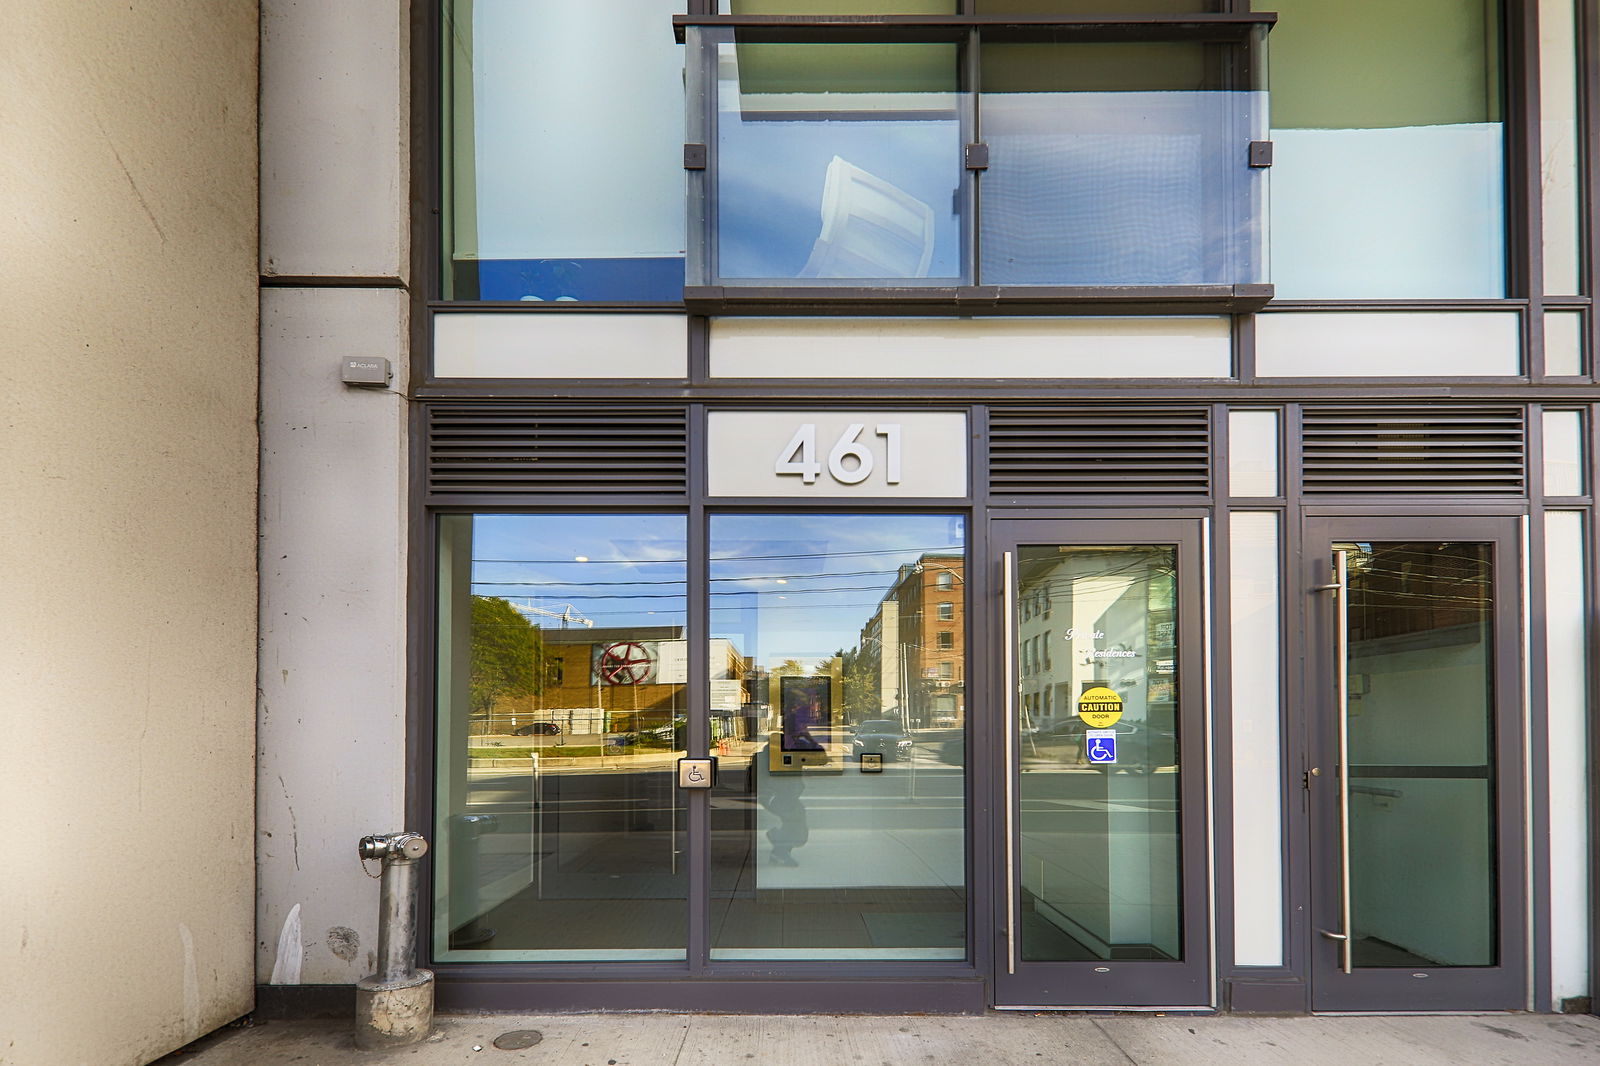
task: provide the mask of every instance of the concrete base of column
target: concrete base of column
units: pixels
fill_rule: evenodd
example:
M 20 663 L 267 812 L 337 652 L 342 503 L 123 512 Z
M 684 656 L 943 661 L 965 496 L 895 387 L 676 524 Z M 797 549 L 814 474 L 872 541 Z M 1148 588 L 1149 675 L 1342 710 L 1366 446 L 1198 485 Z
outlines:
M 410 1045 L 424 1040 L 431 1033 L 434 1011 L 434 974 L 430 971 L 418 969 L 412 977 L 398 981 L 384 981 L 375 976 L 363 979 L 356 985 L 356 1015 L 355 1038 L 358 1047 L 369 1051 Z

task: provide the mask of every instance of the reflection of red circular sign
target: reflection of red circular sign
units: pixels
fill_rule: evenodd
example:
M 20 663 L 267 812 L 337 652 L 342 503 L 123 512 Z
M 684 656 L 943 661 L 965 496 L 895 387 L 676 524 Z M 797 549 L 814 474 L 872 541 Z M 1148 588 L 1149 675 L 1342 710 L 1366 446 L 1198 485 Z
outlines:
M 651 674 L 654 664 L 653 660 L 642 644 L 635 642 L 618 642 L 602 649 L 597 671 L 604 682 L 615 685 L 635 685 L 643 683 Z

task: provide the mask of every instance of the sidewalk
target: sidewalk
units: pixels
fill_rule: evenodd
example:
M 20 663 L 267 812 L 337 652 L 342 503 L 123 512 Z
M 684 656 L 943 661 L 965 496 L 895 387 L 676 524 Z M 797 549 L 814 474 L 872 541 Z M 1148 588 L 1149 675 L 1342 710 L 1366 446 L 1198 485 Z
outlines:
M 410 1066 L 543 1066 L 1023 1066 L 1522 1066 L 1594 1066 L 1600 1062 L 1600 1017 L 1512 1014 L 1469 1016 L 1305 1017 L 1279 1018 L 990 1013 L 982 1016 L 729 1016 L 660 1014 L 440 1015 L 435 1035 L 426 1043 L 386 1052 L 360 1052 L 354 1047 L 351 1024 L 325 1021 L 274 1021 L 217 1035 L 195 1050 L 161 1059 L 161 1066 L 387 1066 L 404 1063 Z

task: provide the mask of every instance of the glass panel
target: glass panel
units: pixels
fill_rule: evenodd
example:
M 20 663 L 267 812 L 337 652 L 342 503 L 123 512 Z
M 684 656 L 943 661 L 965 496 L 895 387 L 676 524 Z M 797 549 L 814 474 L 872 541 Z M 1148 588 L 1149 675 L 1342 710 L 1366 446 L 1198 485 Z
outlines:
M 966 957 L 964 799 L 966 657 L 964 519 L 951 516 L 827 515 L 715 515 L 711 520 L 712 739 L 721 761 L 711 807 L 711 955 L 727 959 L 961 959 Z
M 979 115 L 991 162 L 981 177 L 980 283 L 1078 285 L 1243 283 L 1265 280 L 1261 262 L 1260 204 L 1266 170 L 1248 167 L 1248 141 L 1265 137 L 1265 95 L 1239 90 L 1251 88 L 1247 48 L 1212 43 L 1145 42 L 1137 43 L 984 43 Z
M 1229 436 L 1229 494 L 1234 497 L 1272 497 L 1279 495 L 1279 471 L 1278 413 L 1274 411 L 1234 410 L 1228 414 Z
M 1440 542 L 1335 544 L 1348 553 L 1349 795 L 1353 961 L 1358 967 L 1486 966 L 1496 964 L 1496 927 L 1493 595 L 1489 544 Z
M 683 52 L 670 33 L 671 16 L 684 10 L 681 0 L 633 0 L 626 4 L 566 2 L 562 0 L 444 0 L 443 107 L 444 296 L 448 299 L 542 301 L 681 301 L 684 275 Z
M 1019 549 L 1016 632 L 1022 651 L 1018 690 L 1020 843 L 1019 852 L 1021 958 L 1034 961 L 1182 958 L 1176 580 L 1174 546 L 1030 546 Z
M 1233 882 L 1235 914 L 1248 917 L 1234 925 L 1234 960 L 1240 966 L 1278 966 L 1283 964 L 1283 879 L 1281 713 L 1280 531 L 1278 515 L 1264 512 L 1233 512 L 1229 518 L 1232 715 L 1232 783 L 1234 842 Z
M 684 959 L 686 950 L 685 818 L 674 772 L 687 720 L 685 621 L 685 519 L 666 515 L 553 516 L 455 515 L 440 518 L 438 742 L 434 951 L 441 960 L 519 960 Z
M 1580 294 L 1581 214 L 1578 154 L 1579 148 L 1576 9 L 1573 0 L 1539 0 L 1542 197 L 1544 292 L 1555 296 Z
M 1500 5 L 1496 2 L 1356 0 L 1274 0 L 1280 18 L 1273 33 L 1272 139 L 1275 143 L 1271 213 L 1273 281 L 1279 298 L 1488 298 L 1505 296 L 1504 130 L 1501 112 Z
M 1578 376 L 1584 373 L 1583 331 L 1584 313 L 1579 311 L 1553 311 L 1544 314 L 1545 372 L 1547 376 Z
M 1584 468 L 1583 415 L 1577 410 L 1545 410 L 1543 414 L 1543 460 L 1544 466 L 1543 485 L 1545 496 L 1585 496 Z
M 957 91 L 957 46 L 953 44 L 874 44 L 750 43 L 718 31 L 703 35 L 716 43 L 716 272 L 722 279 L 805 279 L 812 285 L 858 285 L 873 281 L 951 283 L 962 276 L 959 192 L 963 182 L 961 98 Z

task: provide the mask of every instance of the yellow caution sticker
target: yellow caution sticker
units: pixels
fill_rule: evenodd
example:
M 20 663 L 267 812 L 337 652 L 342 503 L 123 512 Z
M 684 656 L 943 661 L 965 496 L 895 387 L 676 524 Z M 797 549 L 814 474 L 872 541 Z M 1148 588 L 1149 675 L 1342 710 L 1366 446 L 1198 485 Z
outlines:
M 1094 687 L 1083 692 L 1078 701 L 1078 715 L 1089 726 L 1096 729 L 1105 729 L 1111 727 L 1123 716 L 1123 698 L 1114 691 L 1105 687 Z

